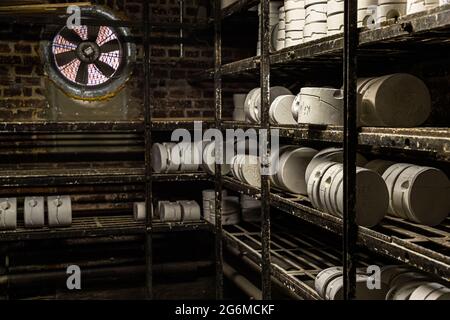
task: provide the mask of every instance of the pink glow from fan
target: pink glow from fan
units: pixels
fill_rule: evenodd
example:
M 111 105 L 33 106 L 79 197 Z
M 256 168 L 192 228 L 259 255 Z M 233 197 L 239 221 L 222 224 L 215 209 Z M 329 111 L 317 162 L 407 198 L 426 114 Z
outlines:
M 64 77 L 74 83 L 82 85 L 91 86 L 101 85 L 109 80 L 109 79 L 114 77 L 115 73 L 109 78 L 104 75 L 94 64 L 89 64 L 88 69 L 88 82 L 85 84 L 77 82 L 76 79 L 77 73 L 81 63 L 78 58 L 77 58 L 62 66 L 56 65 L 59 70 Z M 59 34 L 55 36 L 52 45 L 52 51 L 55 59 L 55 55 L 65 52 L 75 50 L 78 46 L 68 41 Z M 119 50 L 109 52 L 100 54 L 99 60 L 107 64 L 117 71 L 123 56 Z M 104 26 L 100 26 L 96 42 L 100 47 L 107 42 L 118 38 L 115 32 L 111 28 Z M 73 29 L 83 40 L 88 40 L 88 35 L 87 26 L 82 25 Z

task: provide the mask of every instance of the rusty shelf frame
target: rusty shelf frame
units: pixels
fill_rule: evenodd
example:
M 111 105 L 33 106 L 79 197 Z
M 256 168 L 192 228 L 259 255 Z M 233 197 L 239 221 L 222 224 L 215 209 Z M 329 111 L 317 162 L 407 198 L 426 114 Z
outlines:
M 0 134 L 48 134 L 75 133 L 73 134 L 86 133 L 142 133 L 146 130 L 144 121 L 134 120 L 136 121 L 31 121 L 9 122 L 0 122 Z M 180 128 L 190 130 L 194 130 L 194 125 L 196 121 L 202 122 L 202 129 L 210 128 L 213 122 L 210 118 L 198 118 L 200 119 L 180 120 L 175 119 L 167 120 L 158 119 L 151 122 L 151 131 L 171 131 Z
M 359 33 L 359 45 L 358 49 L 361 54 L 368 55 L 375 55 L 386 54 L 382 47 L 388 47 L 401 48 L 393 53 L 401 52 L 402 48 L 406 48 L 408 43 L 415 42 L 421 44 L 425 47 L 431 44 L 426 41 L 420 41 L 435 37 L 441 41 L 445 40 L 438 34 L 444 30 L 450 31 L 450 3 L 431 10 L 401 17 L 395 22 L 384 23 L 380 28 L 371 30 L 365 29 L 361 29 Z M 314 65 L 331 61 L 341 61 L 344 44 L 343 34 L 328 36 L 317 40 L 287 48 L 271 53 L 269 57 L 272 68 L 292 65 L 300 62 L 304 65 Z M 229 63 L 222 66 L 222 75 L 235 75 L 248 72 L 258 72 L 261 59 L 260 55 Z M 200 78 L 210 78 L 214 75 L 214 70 L 208 68 L 203 75 L 199 75 Z M 448 42 L 448 37 L 444 39 Z
M 201 181 L 213 181 L 213 180 L 210 175 L 205 172 L 185 172 L 181 173 L 175 173 L 157 174 L 153 174 L 153 180 L 156 182 L 178 182 Z
M 272 278 L 277 280 L 292 293 L 300 298 L 314 300 L 322 300 L 315 290 L 314 285 L 314 279 L 319 272 L 326 268 L 341 264 L 341 255 L 340 248 L 323 241 L 319 237 L 303 231 L 296 231 L 289 227 L 285 222 L 277 221 L 277 224 L 272 224 L 271 248 L 271 272 Z M 248 258 L 257 265 L 261 266 L 261 252 L 260 227 L 257 223 L 241 222 L 240 224 L 231 226 L 224 226 L 224 243 L 233 251 L 237 250 L 240 256 Z M 364 253 L 358 253 L 357 267 L 366 267 L 375 263 L 379 265 L 384 263 L 376 260 Z
M 197 118 L 199 119 L 181 120 L 172 119 L 170 120 L 163 120 L 161 119 L 153 120 L 151 124 L 152 131 L 171 131 L 177 129 L 185 129 L 191 131 L 195 129 L 195 123 L 201 123 L 202 129 L 207 129 L 211 127 L 214 123 L 214 119 L 210 118 Z
M 120 167 L 98 168 L 62 168 L 42 169 L 28 170 L 24 169 L 12 170 L 3 170 L 0 173 L 0 186 L 5 187 L 35 186 L 62 185 L 84 185 L 127 184 L 137 184 L 145 182 L 145 171 L 143 166 L 138 167 L 132 167 L 126 168 Z M 153 180 L 156 182 L 169 182 L 198 181 L 200 180 L 209 181 L 210 177 L 204 172 L 182 172 L 184 173 L 158 174 L 153 174 Z
M 103 132 L 126 133 L 139 133 L 144 131 L 144 125 L 142 121 L 63 121 L 65 122 L 57 121 L 22 121 L 20 122 L 4 122 L 0 123 L 0 134 L 14 134 L 31 133 L 35 134 L 54 133 L 88 133 Z
M 381 149 L 397 149 L 403 151 L 413 151 L 424 152 L 428 159 L 432 159 L 445 162 L 450 162 L 450 128 L 427 127 L 407 128 L 363 127 L 359 129 L 358 138 L 358 142 L 360 146 L 369 146 Z M 291 139 L 296 142 L 313 141 L 341 144 L 343 140 L 343 128 L 338 126 L 318 126 L 303 124 L 288 126 L 271 126 L 271 129 L 278 129 L 280 137 Z M 223 128 L 234 129 L 259 129 L 259 126 L 240 122 L 228 121 L 223 123 Z
M 47 227 L 36 229 L 24 229 L 23 222 L 19 222 L 17 230 L 10 230 L 0 231 L 0 242 L 11 241 L 24 241 L 42 239 L 71 238 L 111 236 L 132 235 L 144 235 L 147 229 L 144 222 L 139 222 L 134 220 L 132 215 L 127 215 L 123 216 L 86 217 L 78 217 L 74 218 L 71 226 L 66 228 L 51 228 Z M 194 231 L 203 230 L 210 231 L 210 225 L 204 221 L 200 221 L 180 223 L 163 223 L 155 220 L 153 227 L 153 232 L 159 233 L 170 232 Z
M 410 265 L 426 272 L 432 273 L 446 281 L 450 281 L 450 258 L 447 253 L 450 247 L 450 217 L 437 227 L 427 227 L 387 216 L 378 227 L 371 229 L 363 227 L 358 227 L 358 238 L 357 243 L 368 250 Z M 312 208 L 307 197 L 283 193 L 271 190 L 270 199 L 271 206 L 291 215 L 318 226 L 329 231 L 342 236 L 342 219 Z M 224 187 L 242 194 L 246 194 L 261 198 L 261 190 L 229 177 L 224 177 L 223 182 Z M 441 248 L 440 252 L 435 248 Z
M 145 21 L 120 19 L 114 20 L 97 17 L 93 18 L 89 18 L 81 17 L 81 24 L 96 26 L 123 27 L 136 28 L 140 28 L 147 25 L 150 30 L 178 30 L 181 28 L 194 31 L 208 29 L 209 25 L 208 23 L 195 23 L 163 22 L 153 22 L 149 21 L 146 25 Z M 69 15 L 63 11 L 61 12 L 52 12 L 46 13 L 42 12 L 36 13 L 21 14 L 8 12 L 0 12 L 1 22 L 10 25 L 22 25 L 45 26 L 49 25 L 58 26 L 62 26 L 66 25 Z
M 151 30 L 160 29 L 206 29 L 208 25 L 181 23 L 161 23 L 151 21 L 149 1 L 142 0 L 142 21 L 132 21 L 82 18 L 82 24 L 93 25 L 102 25 L 120 27 L 135 27 L 141 30 L 144 56 L 143 63 L 144 101 L 143 105 L 144 113 L 144 121 L 75 121 L 61 122 L 53 121 L 31 122 L 6 122 L 0 123 L 0 134 L 4 135 L 78 133 L 136 133 L 143 134 L 145 138 L 145 161 L 143 167 L 133 168 L 104 168 L 70 169 L 26 170 L 3 170 L 0 174 L 0 187 L 64 185 L 101 184 L 129 184 L 138 183 L 145 184 L 145 192 L 146 212 L 150 212 L 153 194 L 152 187 L 153 182 L 170 182 L 208 180 L 207 174 L 201 173 L 185 173 L 166 175 L 153 174 L 151 167 L 151 157 L 152 131 L 167 131 L 179 128 L 194 129 L 194 121 L 154 121 L 151 114 L 150 93 L 150 36 Z M 204 222 L 192 223 L 153 223 L 153 218 L 148 214 L 145 223 L 139 223 L 134 221 L 131 216 L 123 217 L 116 216 L 102 217 L 75 218 L 71 227 L 58 229 L 45 228 L 38 230 L 24 229 L 22 225 L 15 231 L 0 231 L 0 241 L 9 241 L 35 239 L 78 237 L 94 237 L 108 235 L 141 234 L 145 235 L 145 267 L 146 279 L 145 284 L 148 298 L 153 298 L 153 279 L 152 234 L 156 232 L 198 230 L 202 229 L 209 230 L 210 226 Z M 2 14 L 2 23 L 13 25 L 17 24 L 48 25 L 66 25 L 67 15 L 14 15 L 6 16 Z

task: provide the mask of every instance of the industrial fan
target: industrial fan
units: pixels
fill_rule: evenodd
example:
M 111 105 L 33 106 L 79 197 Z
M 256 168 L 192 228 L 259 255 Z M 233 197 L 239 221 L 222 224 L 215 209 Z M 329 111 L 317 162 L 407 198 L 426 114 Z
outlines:
M 128 29 L 123 27 L 100 26 L 90 25 L 82 25 L 71 28 L 65 26 L 53 32 L 54 36 L 51 41 L 45 41 L 42 47 L 44 54 L 46 74 L 62 90 L 72 97 L 89 100 L 114 95 L 124 84 L 128 80 L 131 70 L 131 66 L 135 59 L 135 44 L 123 40 L 130 36 Z M 114 20 L 119 19 L 110 10 L 98 6 L 81 7 L 81 17 Z
M 83 86 L 95 86 L 104 84 L 114 77 L 122 61 L 122 49 L 116 33 L 111 28 L 103 26 L 80 26 L 73 29 L 65 27 L 60 31 L 54 39 L 52 45 L 52 50 L 57 68 L 63 76 L 74 83 Z

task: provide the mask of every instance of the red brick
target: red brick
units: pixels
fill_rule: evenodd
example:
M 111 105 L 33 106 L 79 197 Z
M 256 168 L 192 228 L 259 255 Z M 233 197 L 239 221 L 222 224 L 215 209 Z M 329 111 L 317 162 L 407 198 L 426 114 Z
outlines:
M 169 57 L 179 57 L 180 55 L 180 50 L 173 49 L 169 49 L 171 50 L 168 50 Z
M 197 14 L 197 8 L 191 7 L 187 7 L 186 10 L 186 15 L 189 16 L 194 16 L 194 18 Z
M 201 100 L 197 101 L 194 101 L 193 105 L 195 108 L 204 109 L 213 108 L 214 104 L 213 100 Z
M 41 78 L 39 77 L 22 77 L 22 82 L 24 85 L 33 86 L 40 86 L 41 84 Z
M 23 95 L 26 97 L 31 97 L 33 92 L 32 88 L 28 87 L 24 87 L 22 91 L 23 91 Z
M 38 87 L 34 88 L 34 95 L 41 96 L 45 95 L 44 94 L 42 88 Z
M 7 43 L 0 43 L 0 53 L 9 53 L 11 52 L 11 48 L 10 47 Z
M 32 75 L 33 71 L 33 66 L 16 66 L 15 69 L 16 74 L 19 75 Z
M 8 67 L 4 66 L 0 66 L 0 76 L 5 76 L 9 75 L 11 69 Z
M 169 77 L 169 73 L 168 70 L 157 69 L 153 69 L 152 74 L 153 77 L 160 78 L 167 78 Z
M 16 43 L 14 46 L 14 51 L 17 53 L 27 54 L 31 54 L 32 50 L 32 48 L 30 44 L 28 44 Z
M 170 116 L 168 117 L 175 117 L 180 118 L 185 116 L 184 114 L 184 110 L 171 110 L 173 111 L 169 111 L 168 115 Z
M 189 117 L 202 117 L 202 111 L 200 110 L 194 109 L 190 109 L 192 110 L 186 110 L 186 116 Z
M 169 94 L 169 98 L 186 98 L 186 92 L 183 90 L 170 90 Z
M 210 90 L 203 90 L 203 97 L 206 98 L 214 98 L 214 91 Z
M 29 120 L 33 118 L 33 110 L 31 109 L 24 110 L 18 109 L 14 109 L 15 105 L 5 100 L 1 101 L 0 99 L 0 120 L 15 120 L 13 121 L 22 120 Z M 8 104 L 9 107 L 4 107 L 5 104 Z
M 151 51 L 151 56 L 156 57 L 165 57 L 166 55 L 166 51 L 164 49 L 158 48 L 153 48 Z
M 167 113 L 166 110 L 154 109 L 152 109 L 152 116 L 156 118 L 163 118 L 167 117 Z
M 203 50 L 201 54 L 202 57 L 213 57 L 214 55 L 214 51 L 212 50 L 205 49 L 207 50 Z
M 205 117 L 214 117 L 214 110 L 205 110 L 202 112 L 202 116 Z
M 5 86 L 10 86 L 14 84 L 14 82 L 13 78 L 6 76 L 0 76 L 0 85 Z
M 23 59 L 23 64 L 26 65 L 41 65 L 41 60 L 39 56 L 25 56 L 21 59 Z
M 21 96 L 22 92 L 23 91 L 19 88 L 11 87 L 9 88 L 4 88 L 3 96 L 6 97 L 10 97 Z
M 0 54 L 0 65 L 10 65 L 21 64 L 22 62 L 22 60 L 20 56 L 15 56 L 17 55 L 11 56 L 12 55 L 5 56 L 1 56 Z
M 141 13 L 141 5 L 137 4 L 127 4 L 125 7 L 125 11 L 128 13 Z
M 170 78 L 173 79 L 186 79 L 186 75 L 187 75 L 186 71 L 182 70 L 172 70 L 170 73 Z
M 191 58 L 198 58 L 200 56 L 200 52 L 198 51 L 190 50 L 186 50 L 185 52 L 185 56 Z

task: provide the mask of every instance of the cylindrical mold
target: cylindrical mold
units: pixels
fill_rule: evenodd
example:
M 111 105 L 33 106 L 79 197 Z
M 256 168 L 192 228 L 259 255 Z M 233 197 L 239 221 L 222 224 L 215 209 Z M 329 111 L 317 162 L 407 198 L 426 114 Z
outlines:
M 72 221 L 72 213 L 71 200 L 70 196 L 49 196 L 47 199 L 48 218 L 48 222 L 50 227 L 66 227 L 71 225 Z
M 26 228 L 40 228 L 44 227 L 45 223 L 45 215 L 44 206 L 45 202 L 44 197 L 25 197 L 24 202 L 24 224 Z

